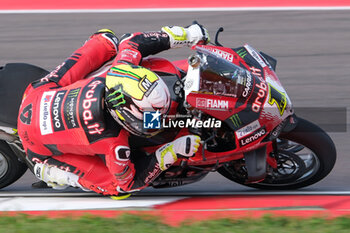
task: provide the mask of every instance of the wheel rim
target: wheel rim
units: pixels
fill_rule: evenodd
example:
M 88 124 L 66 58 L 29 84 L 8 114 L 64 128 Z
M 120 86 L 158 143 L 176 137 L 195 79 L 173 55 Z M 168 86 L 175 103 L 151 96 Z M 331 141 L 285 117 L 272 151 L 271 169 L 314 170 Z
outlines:
M 279 155 L 290 155 L 290 157 L 296 156 L 298 157 L 297 161 L 290 160 L 286 160 L 287 162 L 286 166 L 284 167 L 279 164 L 277 171 L 272 171 L 270 175 L 270 179 L 268 179 L 258 184 L 260 185 L 267 186 L 288 186 L 297 184 L 305 181 L 309 179 L 315 175 L 319 170 L 321 166 L 320 162 L 317 156 L 313 151 L 306 147 L 291 141 L 289 141 L 285 144 L 279 148 Z M 287 171 L 284 175 L 287 175 L 288 170 L 294 173 L 299 168 L 300 175 L 294 174 L 295 176 L 292 174 L 290 179 L 279 179 L 275 177 L 282 171 Z M 287 169 L 280 169 L 283 168 L 287 168 Z
M 0 179 L 7 173 L 9 166 L 8 167 L 8 162 L 4 155 L 1 152 L 0 154 Z
M 317 156 L 313 151 L 302 145 L 288 140 L 278 141 L 279 163 L 276 169 L 270 168 L 264 181 L 254 184 L 255 186 L 264 187 L 276 187 L 276 189 L 296 185 L 312 178 L 321 168 L 321 164 Z M 243 184 L 247 179 L 247 171 L 245 165 L 244 159 L 223 165 L 223 169 L 230 174 L 230 178 L 236 182 Z

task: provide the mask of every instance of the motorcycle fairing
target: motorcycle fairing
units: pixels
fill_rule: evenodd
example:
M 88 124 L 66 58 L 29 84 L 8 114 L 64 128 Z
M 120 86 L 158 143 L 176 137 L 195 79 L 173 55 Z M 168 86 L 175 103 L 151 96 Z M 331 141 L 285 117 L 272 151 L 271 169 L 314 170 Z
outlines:
M 264 180 L 266 176 L 266 161 L 267 159 L 266 146 L 259 148 L 256 150 L 249 151 L 244 153 L 245 162 L 247 170 L 248 177 L 247 182 L 250 183 L 258 182 Z
M 271 131 L 282 121 L 293 113 L 290 100 L 278 79 L 272 67 L 267 60 L 257 51 L 249 45 L 235 49 L 224 48 L 205 45 L 207 46 L 199 46 L 199 51 L 204 49 L 214 54 L 221 59 L 225 60 L 249 71 L 245 74 L 244 90 L 241 95 L 236 98 L 232 98 L 235 104 L 235 108 L 229 112 L 232 114 L 220 115 L 221 119 L 227 117 L 225 121 L 234 131 L 245 126 L 258 119 L 263 127 L 264 125 L 269 133 Z M 215 117 L 218 117 L 216 113 L 202 110 L 206 113 Z M 232 53 L 230 56 L 228 55 L 223 56 L 223 51 L 226 53 Z

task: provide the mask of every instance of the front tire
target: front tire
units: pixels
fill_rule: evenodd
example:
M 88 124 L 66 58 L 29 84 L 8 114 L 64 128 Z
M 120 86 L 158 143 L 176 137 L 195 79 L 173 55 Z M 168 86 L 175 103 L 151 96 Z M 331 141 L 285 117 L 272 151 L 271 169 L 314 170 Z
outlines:
M 279 158 L 284 158 L 278 161 L 281 163 L 278 168 L 268 174 L 265 180 L 261 182 L 253 184 L 246 184 L 241 173 L 244 171 L 244 166 L 239 170 L 233 167 L 235 166 L 229 164 L 225 165 L 218 170 L 220 174 L 229 179 L 243 185 L 260 189 L 271 190 L 288 190 L 302 188 L 313 184 L 321 180 L 329 174 L 335 165 L 336 159 L 336 150 L 333 142 L 326 132 L 316 125 L 308 121 L 298 117 L 298 123 L 295 129 L 290 132 L 281 134 L 279 138 L 278 149 Z M 305 152 L 307 148 L 309 152 L 307 155 Z M 283 167 L 283 163 L 288 164 Z M 236 171 L 241 171 L 239 175 Z M 290 170 L 290 174 L 288 174 L 288 169 Z
M 19 160 L 6 142 L 2 141 L 0 141 L 0 189 L 1 189 L 8 186 L 16 181 L 25 173 L 27 169 L 27 165 Z

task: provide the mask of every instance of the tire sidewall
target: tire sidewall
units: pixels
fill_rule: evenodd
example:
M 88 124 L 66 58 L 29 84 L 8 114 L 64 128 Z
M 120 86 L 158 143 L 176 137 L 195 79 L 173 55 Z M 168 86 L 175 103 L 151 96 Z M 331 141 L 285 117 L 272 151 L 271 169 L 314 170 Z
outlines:
M 17 157 L 11 149 L 7 144 L 6 142 L 2 141 L 0 141 L 0 152 L 5 159 L 8 165 L 8 169 L 4 175 L 0 178 L 0 189 L 5 187 L 8 186 L 16 181 L 24 174 L 27 169 L 27 165 L 19 161 Z
M 302 118 L 298 118 L 298 123 L 296 127 L 290 132 L 281 134 L 279 138 L 289 140 L 297 143 L 302 145 L 306 147 L 314 153 L 317 157 L 319 161 L 319 168 L 314 175 L 307 179 L 298 183 L 287 185 L 279 186 L 273 185 L 269 186 L 265 184 L 261 183 L 251 184 L 246 184 L 245 182 L 235 179 L 229 171 L 224 168 L 221 168 L 218 170 L 220 174 L 229 179 L 240 184 L 251 187 L 260 189 L 271 190 L 287 190 L 296 189 L 308 186 L 313 184 L 321 180 L 329 174 L 332 170 L 335 164 L 336 160 L 336 149 L 334 144 L 332 140 L 326 132 L 316 125 Z

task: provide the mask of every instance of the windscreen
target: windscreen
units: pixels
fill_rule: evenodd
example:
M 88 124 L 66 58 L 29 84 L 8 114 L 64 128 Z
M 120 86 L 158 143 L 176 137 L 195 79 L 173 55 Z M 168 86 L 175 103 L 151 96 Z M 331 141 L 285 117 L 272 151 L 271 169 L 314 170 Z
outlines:
M 236 65 L 224 59 L 218 55 L 208 50 L 201 48 L 196 48 L 198 57 L 200 58 L 200 81 L 199 88 L 200 92 L 207 92 L 216 95 L 228 96 L 233 97 L 240 97 L 243 91 L 244 85 L 247 79 L 247 71 Z

